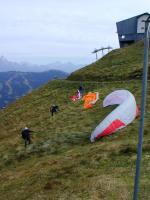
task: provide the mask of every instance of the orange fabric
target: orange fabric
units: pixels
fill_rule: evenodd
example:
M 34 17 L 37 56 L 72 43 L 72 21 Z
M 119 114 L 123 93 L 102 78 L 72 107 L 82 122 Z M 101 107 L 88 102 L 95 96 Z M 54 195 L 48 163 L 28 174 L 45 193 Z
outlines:
M 92 108 L 93 104 L 91 103 L 96 100 L 97 96 L 96 93 L 92 93 L 90 92 L 81 99 L 84 100 L 84 106 L 83 104 L 84 108 Z

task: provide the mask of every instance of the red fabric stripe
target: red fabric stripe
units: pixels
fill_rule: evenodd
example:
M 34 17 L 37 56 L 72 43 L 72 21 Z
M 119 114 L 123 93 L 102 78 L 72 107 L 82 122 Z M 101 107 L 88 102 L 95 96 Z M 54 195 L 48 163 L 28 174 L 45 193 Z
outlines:
M 125 125 L 121 120 L 117 119 L 115 120 L 102 132 L 95 137 L 98 138 L 109 135 L 116 131 L 116 130 L 122 126 L 126 126 Z
M 136 117 L 139 117 L 140 115 L 140 111 L 137 105 L 136 110 Z

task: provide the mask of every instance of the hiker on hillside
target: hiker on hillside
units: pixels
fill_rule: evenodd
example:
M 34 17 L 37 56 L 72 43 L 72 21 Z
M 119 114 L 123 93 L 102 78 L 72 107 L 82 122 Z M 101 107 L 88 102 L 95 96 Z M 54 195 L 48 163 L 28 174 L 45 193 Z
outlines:
M 81 99 L 83 96 L 84 90 L 83 86 L 80 85 L 78 89 L 80 93 Z
M 50 111 L 51 112 L 51 116 L 53 116 L 53 113 L 57 113 L 59 111 L 59 107 L 57 105 L 53 104 L 50 108 L 49 112 Z
M 30 133 L 35 131 L 30 130 L 28 127 L 27 127 L 23 128 L 23 130 L 21 132 L 22 138 L 24 139 L 25 145 L 25 149 L 27 145 L 28 143 L 28 145 L 31 144 L 31 137 Z

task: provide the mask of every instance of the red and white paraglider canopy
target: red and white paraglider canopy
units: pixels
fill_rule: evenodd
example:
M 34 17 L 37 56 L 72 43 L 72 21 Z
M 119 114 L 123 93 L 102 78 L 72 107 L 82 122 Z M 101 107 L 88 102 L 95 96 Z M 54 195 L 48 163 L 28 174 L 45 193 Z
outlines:
M 138 111 L 135 99 L 132 93 L 131 93 L 127 90 L 117 90 L 113 92 L 106 96 L 103 102 L 103 107 L 105 107 L 111 105 L 119 104 L 119 106 L 110 113 L 95 129 L 92 133 L 91 136 L 91 142 L 94 142 L 96 138 L 97 139 L 101 137 L 109 135 L 126 126 L 132 122 L 135 118 L 137 115 L 137 111 Z

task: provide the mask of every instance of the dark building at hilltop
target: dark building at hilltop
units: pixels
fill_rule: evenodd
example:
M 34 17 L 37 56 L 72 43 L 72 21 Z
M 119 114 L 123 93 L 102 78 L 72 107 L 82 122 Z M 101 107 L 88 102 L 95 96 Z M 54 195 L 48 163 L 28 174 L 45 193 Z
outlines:
M 116 23 L 117 27 L 118 38 L 119 40 L 120 47 L 124 47 L 131 44 L 135 42 L 143 39 L 144 35 L 145 27 L 145 22 L 144 24 L 143 20 L 146 20 L 150 14 L 148 13 L 144 13 L 128 19 L 126 19 L 124 20 Z

